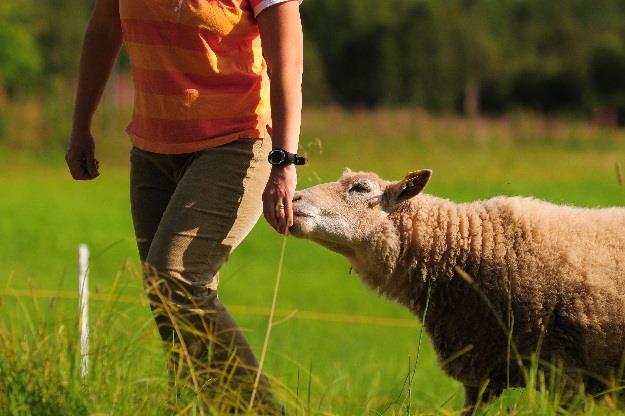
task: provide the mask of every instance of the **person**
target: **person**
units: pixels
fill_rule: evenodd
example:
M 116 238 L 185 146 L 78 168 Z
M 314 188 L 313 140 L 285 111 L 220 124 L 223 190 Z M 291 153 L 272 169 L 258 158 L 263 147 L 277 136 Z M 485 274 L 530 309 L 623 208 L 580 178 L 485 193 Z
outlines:
M 295 163 L 302 163 L 297 153 L 301 118 L 303 50 L 303 39 L 298 0 L 97 0 L 84 37 L 71 135 L 65 158 L 72 177 L 77 180 L 92 180 L 100 174 L 90 123 L 123 42 L 129 55 L 135 92 L 133 117 L 127 129 L 131 142 L 130 161 L 131 211 L 140 258 L 144 266 L 144 283 L 161 337 L 172 348 L 169 367 L 174 381 L 186 380 L 209 407 L 225 374 L 243 401 L 250 399 L 259 365 L 242 333 L 217 296 L 218 272 L 231 252 L 249 232 L 262 213 L 273 228 L 284 235 L 293 222 L 292 199 L 297 179 Z M 270 401 L 269 384 L 263 375 L 259 380 L 258 402 Z

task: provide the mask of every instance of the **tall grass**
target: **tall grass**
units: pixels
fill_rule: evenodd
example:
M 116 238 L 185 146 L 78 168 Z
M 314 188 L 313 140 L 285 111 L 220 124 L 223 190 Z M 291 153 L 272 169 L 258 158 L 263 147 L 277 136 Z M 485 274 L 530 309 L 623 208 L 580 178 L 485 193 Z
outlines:
M 87 379 L 81 381 L 78 323 L 79 311 L 75 303 L 55 297 L 44 303 L 41 299 L 16 296 L 2 297 L 3 317 L 0 321 L 0 415 L 88 415 L 95 414 L 126 415 L 203 415 L 231 414 L 241 402 L 241 392 L 229 384 L 230 374 L 219 374 L 218 389 L 209 403 L 201 392 L 183 377 L 173 382 L 180 388 L 172 389 L 172 382 L 165 368 L 167 352 L 157 340 L 152 319 L 137 323 L 132 313 L 123 313 L 115 299 L 118 286 L 114 285 L 110 302 L 95 305 L 92 327 L 91 367 Z M 621 415 L 623 386 L 614 381 L 603 393 L 594 397 L 585 394 L 583 386 L 571 384 L 561 364 L 541 361 L 539 347 L 529 358 L 515 355 L 522 370 L 527 389 L 507 389 L 500 400 L 478 407 L 474 415 L 500 414 L 519 415 Z M 418 346 L 416 359 L 409 358 L 401 399 L 390 403 L 382 410 L 368 409 L 364 414 L 395 415 L 410 415 L 427 414 L 446 415 L 457 414 L 460 409 L 452 411 L 446 406 L 447 401 L 459 393 L 449 392 L 449 398 L 441 402 L 431 402 L 412 394 L 420 389 L 414 382 L 415 376 L 420 370 L 418 366 L 420 350 Z M 306 368 L 298 368 L 298 377 L 302 373 L 307 381 L 291 388 L 272 378 L 277 399 L 293 415 L 360 414 L 355 412 L 332 413 L 319 410 L 320 404 L 312 403 L 314 361 Z M 239 414 L 273 414 L 277 409 L 260 407 L 244 410 Z M 507 336 L 504 317 L 500 317 L 503 338 Z
M 183 373 L 170 374 L 166 369 L 167 356 L 181 353 L 175 345 L 165 349 L 156 339 L 152 319 L 139 324 L 118 310 L 118 306 L 114 301 L 97 308 L 91 331 L 90 366 L 87 378 L 81 379 L 80 362 L 80 335 L 78 329 L 78 312 L 68 302 L 53 298 L 47 305 L 35 298 L 4 297 L 3 306 L 9 310 L 19 310 L 20 314 L 5 314 L 0 323 L 0 415 L 41 415 L 45 416 L 106 414 L 115 415 L 159 415 L 278 414 L 272 403 L 257 401 L 248 413 L 241 409 L 247 407 L 249 395 L 245 395 L 226 365 L 222 373 L 211 372 L 209 384 L 200 384 L 199 379 L 192 380 Z M 276 398 L 290 408 L 298 408 L 291 393 L 277 380 L 273 380 Z M 183 320 L 176 320 L 177 330 L 188 331 Z M 194 362 L 194 371 L 202 371 L 203 365 Z M 187 350 L 183 359 L 192 360 Z
M 0 371 L 3 375 L 0 379 L 0 415 L 86 415 L 105 411 L 111 414 L 138 414 L 148 409 L 157 409 L 161 400 L 153 401 L 158 394 L 167 392 L 163 378 L 155 375 L 146 359 L 146 351 L 137 341 L 146 331 L 140 326 L 134 334 L 122 334 L 119 327 L 113 328 L 114 317 L 120 315 L 111 308 L 106 308 L 100 312 L 93 324 L 92 348 L 90 354 L 92 366 L 87 379 L 82 381 L 80 371 L 80 337 L 78 331 L 78 313 L 68 313 L 72 308 L 65 302 L 55 299 L 45 304 L 34 298 L 27 302 L 17 298 L 4 297 L 2 310 L 20 313 L 3 313 L 3 318 L 0 322 Z M 141 374 L 140 379 L 133 376 Z

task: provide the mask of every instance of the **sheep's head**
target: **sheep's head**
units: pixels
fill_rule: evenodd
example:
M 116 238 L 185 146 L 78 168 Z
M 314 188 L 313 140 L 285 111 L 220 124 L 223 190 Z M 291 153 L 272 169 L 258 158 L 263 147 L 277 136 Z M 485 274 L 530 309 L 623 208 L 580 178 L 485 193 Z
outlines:
M 350 256 L 359 245 L 368 239 L 371 233 L 390 222 L 388 216 L 409 199 L 421 193 L 431 177 L 431 170 L 422 170 L 408 174 L 403 180 L 395 182 L 384 181 L 374 173 L 354 172 L 347 169 L 338 181 L 319 185 L 296 192 L 293 200 L 294 222 L 291 233 L 296 236 L 310 239 L 340 253 Z

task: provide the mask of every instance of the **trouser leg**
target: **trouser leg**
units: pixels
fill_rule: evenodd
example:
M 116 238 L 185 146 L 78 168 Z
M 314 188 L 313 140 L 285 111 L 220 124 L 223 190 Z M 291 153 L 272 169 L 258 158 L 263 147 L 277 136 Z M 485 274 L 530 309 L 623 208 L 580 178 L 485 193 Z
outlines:
M 230 253 L 251 229 L 262 212 L 261 195 L 269 173 L 266 154 L 270 146 L 268 142 L 242 140 L 234 143 L 194 154 L 174 175 L 175 186 L 164 209 L 161 201 L 152 204 L 144 210 L 156 213 L 163 211 L 151 238 L 149 235 L 157 221 L 144 220 L 145 226 L 136 226 L 140 249 L 145 256 L 146 284 L 161 335 L 165 341 L 176 346 L 178 353 L 172 354 L 175 369 L 188 371 L 192 382 L 206 390 L 211 382 L 226 374 L 239 382 L 244 390 L 251 391 L 250 384 L 256 375 L 258 364 L 244 336 L 217 296 L 218 271 Z M 136 222 L 142 222 L 141 196 L 135 195 L 133 199 L 133 216 Z M 144 186 L 143 191 L 166 197 L 168 186 L 167 182 L 165 186 Z M 142 239 L 150 240 L 147 254 L 141 247 Z M 138 191 L 142 181 L 137 177 L 132 188 Z M 261 377 L 261 390 L 267 390 L 268 383 Z M 139 232 L 143 228 L 146 236 L 141 236 Z M 141 176 L 141 172 L 134 172 L 134 176 Z

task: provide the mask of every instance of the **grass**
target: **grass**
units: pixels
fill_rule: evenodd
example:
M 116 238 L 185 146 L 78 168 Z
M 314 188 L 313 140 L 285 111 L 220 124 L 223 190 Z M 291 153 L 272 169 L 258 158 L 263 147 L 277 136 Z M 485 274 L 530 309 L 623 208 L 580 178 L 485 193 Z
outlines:
M 33 147 L 11 138 L 0 147 L 0 294 L 0 374 L 15 377 L 11 383 L 0 381 L 0 410 L 11 409 L 12 414 L 47 414 L 32 410 L 44 408 L 55 414 L 166 414 L 168 393 L 165 360 L 147 305 L 135 302 L 142 298 L 142 287 L 128 208 L 127 142 L 121 131 L 125 114 L 105 112 L 96 129 L 103 176 L 90 183 L 71 182 L 57 149 L 42 154 Z M 405 111 L 351 112 L 332 110 L 310 110 L 305 114 L 301 148 L 309 154 L 310 165 L 299 170 L 299 188 L 338 178 L 343 168 L 376 171 L 386 178 L 400 178 L 409 170 L 428 167 L 435 171 L 427 192 L 459 201 L 487 198 L 498 194 L 531 195 L 556 202 L 586 206 L 624 205 L 625 191 L 616 179 L 615 164 L 625 159 L 625 132 L 604 130 L 576 122 L 548 122 L 523 116 L 478 122 Z M 406 311 L 366 290 L 350 272 L 347 260 L 307 241 L 287 239 L 275 319 L 264 362 L 291 414 L 362 415 L 455 414 L 462 408 L 463 388 L 440 371 L 427 336 L 419 344 L 419 322 Z M 261 220 L 221 272 L 220 297 L 243 327 L 258 356 L 262 349 L 275 280 L 282 240 Z M 84 386 L 77 381 L 76 299 L 63 299 L 65 291 L 76 291 L 77 244 L 88 243 L 92 251 L 91 280 L 95 299 L 92 306 L 94 345 L 91 376 Z M 489 414 L 563 414 L 555 380 L 537 381 L 537 389 L 510 390 L 489 408 Z M 612 403 L 581 399 L 574 413 L 618 414 Z M 346 315 L 371 316 L 367 323 L 345 321 Z M 15 294 L 34 294 L 49 290 L 53 297 L 11 296 Z M 37 134 L 31 126 L 23 134 Z

